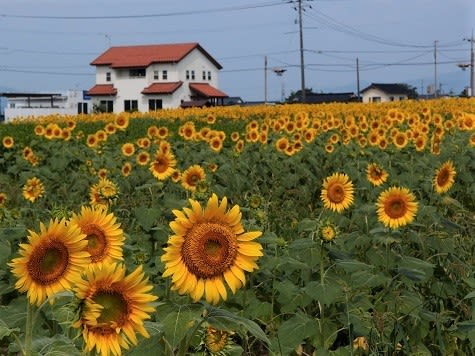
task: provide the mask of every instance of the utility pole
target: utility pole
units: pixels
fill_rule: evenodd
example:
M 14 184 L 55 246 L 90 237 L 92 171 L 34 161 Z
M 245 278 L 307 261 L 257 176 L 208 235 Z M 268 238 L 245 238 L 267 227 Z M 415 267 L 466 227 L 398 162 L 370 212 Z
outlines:
M 264 59 L 264 104 L 267 104 L 267 56 L 265 56 Z
M 470 39 L 463 39 L 471 42 L 471 49 L 470 70 L 470 91 L 469 96 L 474 97 L 475 95 L 475 69 L 474 71 L 475 62 L 474 41 L 475 41 L 472 29 L 472 34 Z
M 434 96 L 436 99 L 437 95 L 437 85 L 438 87 L 437 80 L 437 44 L 438 40 L 434 41 Z
M 358 102 L 360 99 L 360 85 L 359 68 L 359 60 L 357 56 L 356 61 L 356 66 L 357 84 L 357 96 Z
M 301 82 L 301 99 L 302 103 L 305 103 L 306 99 L 305 86 L 305 80 L 304 61 L 304 57 L 303 36 L 302 11 L 302 0 L 298 0 L 298 4 L 299 24 L 300 48 L 300 60 Z

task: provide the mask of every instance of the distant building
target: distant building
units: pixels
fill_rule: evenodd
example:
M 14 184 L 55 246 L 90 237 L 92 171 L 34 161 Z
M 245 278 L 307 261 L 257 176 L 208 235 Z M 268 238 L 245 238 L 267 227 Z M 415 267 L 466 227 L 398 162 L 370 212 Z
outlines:
M 96 83 L 88 92 L 95 110 L 109 112 L 139 111 L 144 112 L 168 108 L 199 106 L 222 105 L 222 100 L 228 96 L 218 88 L 218 73 L 222 66 L 207 52 L 197 43 L 180 43 L 178 44 L 164 44 L 111 47 L 90 63 L 96 67 Z
M 406 84 L 393 83 L 395 84 L 387 83 L 372 83 L 372 84 L 360 91 L 363 103 L 378 102 L 385 102 L 405 100 L 409 99 L 410 91 Z
M 0 97 L 6 98 L 6 103 L 3 114 L 5 122 L 17 118 L 36 117 L 56 114 L 63 115 L 71 115 L 84 113 L 87 114 L 90 110 L 90 98 L 81 90 L 70 90 L 63 92 L 52 93 L 14 92 L 0 93 Z
M 357 96 L 352 92 L 345 92 L 341 93 L 306 93 L 306 104 L 318 103 L 322 103 L 343 102 L 357 102 L 358 100 Z

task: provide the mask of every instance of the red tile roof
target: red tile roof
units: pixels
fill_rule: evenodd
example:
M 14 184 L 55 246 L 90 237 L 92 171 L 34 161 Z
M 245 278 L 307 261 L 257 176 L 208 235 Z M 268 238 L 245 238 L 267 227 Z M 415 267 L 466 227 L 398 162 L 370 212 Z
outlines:
M 111 47 L 90 63 L 93 65 L 107 65 L 113 68 L 147 67 L 153 63 L 175 63 L 180 61 L 196 48 L 203 53 L 219 70 L 223 67 L 197 43 L 181 43 L 179 44 L 138 45 L 134 46 L 123 46 Z
M 183 83 L 184 82 L 180 81 L 178 82 L 156 83 L 154 83 L 147 87 L 142 91 L 142 94 L 171 94 L 177 90 Z
M 116 95 L 117 93 L 117 89 L 111 84 L 98 84 L 88 90 L 87 94 L 91 96 L 111 95 Z
M 207 97 L 220 97 L 225 98 L 223 97 L 228 97 L 228 95 L 207 83 L 190 83 L 189 86 L 191 90 L 193 90 L 197 92 L 201 95 Z

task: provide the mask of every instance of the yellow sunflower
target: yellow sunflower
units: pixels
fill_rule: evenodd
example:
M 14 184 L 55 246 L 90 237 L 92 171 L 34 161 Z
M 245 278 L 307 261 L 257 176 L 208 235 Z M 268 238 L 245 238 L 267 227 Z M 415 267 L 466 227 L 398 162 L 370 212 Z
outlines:
M 14 145 L 14 141 L 13 137 L 9 136 L 5 136 L 4 138 L 3 136 L 2 142 L 3 146 L 8 149 L 13 147 Z
M 324 180 L 321 194 L 321 198 L 324 204 L 324 207 L 333 211 L 340 213 L 344 210 L 348 208 L 353 202 L 353 198 L 354 190 L 353 185 L 347 174 L 342 173 L 335 173 Z
M 22 191 L 23 197 L 31 202 L 35 202 L 36 200 L 44 195 L 45 191 L 44 186 L 40 179 L 36 177 L 35 177 L 28 179 L 24 186 Z
M 135 147 L 133 143 L 127 142 L 128 143 L 124 143 L 121 148 L 121 151 L 123 155 L 128 157 L 132 156 L 135 152 Z
M 77 226 L 69 224 L 64 219 L 60 220 L 50 220 L 47 227 L 40 222 L 40 232 L 29 231 L 28 242 L 20 244 L 20 252 L 21 257 L 15 258 L 9 263 L 13 273 L 18 279 L 14 287 L 21 292 L 27 292 L 28 301 L 32 304 L 40 305 L 48 298 L 51 304 L 55 294 L 66 290 L 70 290 L 80 276 L 80 272 L 90 263 L 90 254 L 84 249 L 87 245 L 86 237 Z
M 89 253 L 91 257 L 91 261 L 92 265 L 99 264 L 109 264 L 114 261 L 119 261 L 123 260 L 123 255 L 122 248 L 125 238 L 124 233 L 113 213 L 108 213 L 103 207 L 90 207 L 82 206 L 79 214 L 74 213 L 70 220 L 71 224 L 76 224 L 85 235 L 88 243 L 86 249 Z
M 391 187 L 381 193 L 379 196 L 376 204 L 378 216 L 378 220 L 386 226 L 394 229 L 409 224 L 414 220 L 418 207 L 415 197 L 407 188 Z
M 89 194 L 90 200 L 90 204 L 93 206 L 100 206 L 107 207 L 113 203 L 118 197 L 118 188 L 116 184 L 110 180 L 106 178 L 100 178 L 98 182 L 91 186 Z
M 182 173 L 181 179 L 182 185 L 185 189 L 192 191 L 196 191 L 196 186 L 198 182 L 203 180 L 207 177 L 206 176 L 204 169 L 199 165 L 193 165 L 187 169 L 183 172 Z
M 260 231 L 245 232 L 241 222 L 241 213 L 238 205 L 227 211 L 227 200 L 225 196 L 219 204 L 216 193 L 209 199 L 206 207 L 202 208 L 198 201 L 190 199 L 191 208 L 184 208 L 183 211 L 174 210 L 175 220 L 171 222 L 170 226 L 174 233 L 169 239 L 165 252 L 161 259 L 165 264 L 164 277 L 172 277 L 172 290 L 177 290 L 179 294 L 189 294 L 194 301 L 199 301 L 204 295 L 208 303 L 216 304 L 222 299 L 227 300 L 226 283 L 233 293 L 244 285 L 246 281 L 244 271 L 251 272 L 258 268 L 256 262 L 259 257 L 263 255 L 261 243 L 252 241 L 262 235 Z
M 164 180 L 171 176 L 175 170 L 176 162 L 175 157 L 171 151 L 164 152 L 160 150 L 156 150 L 155 159 L 150 162 L 150 168 L 149 168 L 153 175 L 155 177 L 159 180 Z
M 369 182 L 375 186 L 377 186 L 381 185 L 386 182 L 387 179 L 389 175 L 384 169 L 377 164 L 375 163 L 369 163 L 367 167 L 367 178 Z
M 136 156 L 136 161 L 138 165 L 143 166 L 147 165 L 150 159 L 150 156 L 148 152 L 146 151 L 140 151 Z
M 7 194 L 3 192 L 0 192 L 0 207 L 4 207 L 6 204 L 7 198 Z
M 121 173 L 123 177 L 128 177 L 130 174 L 132 170 L 132 164 L 130 162 L 126 162 L 122 165 L 121 169 Z
M 452 187 L 454 183 L 456 172 L 455 168 L 452 161 L 448 160 L 439 167 L 436 171 L 436 173 L 433 179 L 433 186 L 437 193 L 444 193 L 448 191 Z
M 150 293 L 153 287 L 145 276 L 141 266 L 137 267 L 135 271 L 127 275 L 125 267 L 121 264 L 111 263 L 95 266 L 85 271 L 83 278 L 76 283 L 75 293 L 83 306 L 80 312 L 79 319 L 72 326 L 81 329 L 87 353 L 95 349 L 95 353 L 102 356 L 115 355 L 121 355 L 121 348 L 128 349 L 130 345 L 136 345 L 138 341 L 136 332 L 145 337 L 150 337 L 144 326 L 144 320 L 150 319 L 150 314 L 156 311 L 152 303 L 158 298 Z

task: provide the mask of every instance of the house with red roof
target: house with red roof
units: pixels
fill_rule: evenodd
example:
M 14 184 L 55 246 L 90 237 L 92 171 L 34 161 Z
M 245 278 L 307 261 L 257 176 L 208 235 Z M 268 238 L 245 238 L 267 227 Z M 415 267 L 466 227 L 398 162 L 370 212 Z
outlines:
M 86 92 L 91 98 L 92 105 L 99 111 L 120 113 L 126 111 L 137 111 L 144 112 L 168 108 L 196 106 L 222 105 L 223 99 L 229 96 L 218 88 L 218 74 L 222 66 L 206 51 L 197 43 L 179 43 L 174 44 L 139 45 L 131 46 L 115 46 L 110 48 L 93 60 L 90 64 L 96 67 L 96 84 Z

